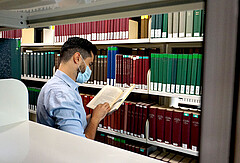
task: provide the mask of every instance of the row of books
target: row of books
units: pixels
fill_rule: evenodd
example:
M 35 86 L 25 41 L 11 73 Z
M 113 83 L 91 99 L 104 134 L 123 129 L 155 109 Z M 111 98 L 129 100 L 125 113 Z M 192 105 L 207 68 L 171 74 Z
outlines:
M 165 107 L 161 107 L 156 105 L 152 106 L 150 106 L 149 111 L 149 139 L 150 141 L 154 141 L 163 142 L 169 144 L 173 144 L 174 146 L 178 146 L 182 147 L 186 149 L 191 149 L 194 151 L 198 151 L 199 149 L 199 133 L 200 127 L 199 129 L 200 117 L 200 112 L 196 111 L 178 109 Z
M 22 72 L 22 76 L 26 77 L 39 78 L 46 79 L 50 79 L 53 75 L 54 68 L 55 64 L 55 60 L 59 53 L 51 51 L 49 52 L 41 52 L 35 51 L 37 52 L 22 52 L 21 54 Z
M 150 89 L 155 91 L 176 93 L 201 95 L 201 79 L 202 73 L 201 75 L 202 65 L 202 54 L 198 54 L 197 53 L 193 54 L 151 54 L 151 70 Z
M 135 143 L 131 140 L 126 139 L 111 135 L 99 132 L 97 132 L 95 139 L 97 141 L 110 145 L 120 148 L 137 153 L 147 156 L 155 151 L 156 151 L 157 147 L 144 144 Z
M 151 26 L 151 38 L 165 38 L 190 37 L 199 37 L 204 35 L 204 15 L 205 11 L 203 10 L 188 10 L 190 11 L 185 11 L 170 13 L 152 15 Z
M 29 109 L 35 111 L 36 111 L 37 105 L 37 100 L 41 89 L 39 88 L 33 87 L 29 87 L 27 88 L 28 90 L 28 95 L 29 93 L 28 99 L 29 97 L 28 101 L 29 99 Z
M 78 37 L 87 39 L 90 41 L 114 40 L 130 39 L 129 38 L 129 26 L 131 26 L 131 23 L 136 23 L 135 21 L 131 20 L 128 18 L 119 18 L 121 19 L 101 20 L 102 21 L 87 22 L 72 24 L 56 25 L 55 28 L 55 42 L 65 42 L 70 37 Z
M 168 152 L 164 150 L 159 149 L 161 150 L 157 150 L 150 154 L 149 157 L 157 159 L 165 162 L 176 163 L 197 163 L 197 159 L 195 158 L 186 157 L 186 156 L 180 154 L 176 154 L 171 152 Z
M 0 38 L 6 38 L 17 39 L 21 39 L 22 35 L 22 30 L 20 29 L 16 29 L 18 30 L 12 30 L 4 31 L 0 31 Z

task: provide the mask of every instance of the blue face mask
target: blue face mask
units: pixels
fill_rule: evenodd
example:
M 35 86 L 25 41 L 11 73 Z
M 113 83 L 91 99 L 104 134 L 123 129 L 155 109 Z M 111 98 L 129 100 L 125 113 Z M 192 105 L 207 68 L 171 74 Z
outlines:
M 83 83 L 87 82 L 90 78 L 91 76 L 92 71 L 90 70 L 89 66 L 87 66 L 84 60 L 81 55 L 80 55 L 86 67 L 85 71 L 86 72 L 82 73 L 79 67 L 79 72 L 77 77 L 76 82 Z

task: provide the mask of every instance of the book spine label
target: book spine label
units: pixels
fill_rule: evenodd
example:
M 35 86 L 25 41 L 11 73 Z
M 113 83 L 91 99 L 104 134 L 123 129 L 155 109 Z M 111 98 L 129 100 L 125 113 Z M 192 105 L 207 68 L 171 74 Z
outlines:
M 150 108 L 149 111 L 149 117 L 148 115 L 149 119 L 149 140 L 154 141 L 156 140 L 156 108 Z
M 157 136 L 156 140 L 159 142 L 164 142 L 164 124 L 165 118 L 164 120 L 165 116 L 165 110 L 163 110 L 157 109 Z
M 165 143 L 170 144 L 172 143 L 172 116 L 173 112 L 171 111 L 166 111 L 165 114 Z

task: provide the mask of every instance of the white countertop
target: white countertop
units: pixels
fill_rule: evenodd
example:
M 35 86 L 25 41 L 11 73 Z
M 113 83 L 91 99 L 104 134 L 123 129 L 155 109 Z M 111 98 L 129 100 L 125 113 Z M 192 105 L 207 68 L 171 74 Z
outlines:
M 151 162 L 156 162 L 160 163 L 161 161 L 150 158 L 145 156 L 108 145 L 75 135 L 52 128 L 35 123 L 27 120 L 28 121 L 19 122 L 12 124 L 0 127 L 0 162 L 35 162 L 72 162 L 105 162 L 103 163 L 112 162 L 132 162 L 130 163 L 138 162 L 142 162 L 146 163 Z

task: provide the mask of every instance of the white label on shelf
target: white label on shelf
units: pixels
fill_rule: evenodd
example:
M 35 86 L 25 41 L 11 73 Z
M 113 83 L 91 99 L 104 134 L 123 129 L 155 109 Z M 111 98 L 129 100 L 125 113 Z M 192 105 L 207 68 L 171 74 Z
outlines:
M 153 138 L 149 137 L 149 140 L 153 141 Z
M 168 38 L 172 38 L 173 36 L 173 34 L 169 33 L 168 34 Z
M 156 90 L 158 90 L 157 85 L 158 87 L 158 83 L 154 83 L 154 90 L 158 91 Z
M 108 38 L 108 33 L 104 33 L 105 37 L 104 35 L 104 40 L 107 40 Z
M 167 144 L 169 144 L 169 142 L 167 141 L 164 142 Z
M 175 84 L 171 84 L 171 93 L 174 93 L 175 91 Z
M 108 126 L 108 130 L 111 130 L 110 126 Z
M 108 78 L 107 80 L 107 84 L 110 85 L 110 79 Z
M 150 83 L 151 85 L 150 89 L 153 90 L 154 90 L 153 87 L 153 82 Z
M 126 39 L 129 39 L 129 31 L 126 31 Z
M 190 94 L 194 94 L 194 90 L 195 86 L 191 85 Z
M 167 84 L 167 92 L 170 92 L 171 90 L 171 85 L 169 84 Z
M 120 133 L 123 134 L 123 130 L 120 130 Z
M 146 85 L 144 85 L 144 89 L 147 90 L 148 88 L 148 86 Z
M 130 133 L 131 132 L 127 132 L 128 136 Z
M 156 29 L 155 32 L 155 38 L 160 38 L 161 36 L 161 29 Z
M 134 134 L 135 137 L 137 137 L 137 134 Z
M 162 83 L 158 83 L 158 91 L 163 91 L 161 90 L 162 86 Z
M 154 29 L 151 29 L 151 37 L 154 38 Z
M 188 84 L 186 87 L 186 94 L 189 94 L 190 92 L 190 86 Z
M 157 139 L 158 142 L 162 142 L 162 140 L 161 139 Z
M 192 150 L 195 151 L 197 151 L 197 147 L 196 146 L 192 146 Z
M 97 82 L 98 81 L 94 80 L 94 84 L 97 84 Z
M 187 144 L 182 144 L 182 147 L 185 149 L 187 149 Z
M 126 39 L 126 31 L 123 31 L 123 39 Z
M 109 31 L 108 35 L 107 40 L 110 40 L 111 37 L 111 33 Z
M 165 92 L 166 92 L 166 84 L 163 84 L 163 88 L 162 91 Z
M 185 37 L 184 33 L 179 33 L 179 37 Z
M 200 93 L 200 86 L 196 86 L 196 95 L 199 95 Z
M 141 138 L 141 135 L 137 135 L 138 138 Z
M 192 37 L 192 34 L 190 33 L 186 33 L 186 37 Z
M 162 38 L 166 38 L 167 36 L 167 32 L 163 32 L 162 34 Z
M 91 34 L 88 34 L 88 40 L 91 41 L 92 39 Z
M 194 37 L 199 37 L 201 35 L 198 33 L 194 33 Z
M 201 36 L 202 38 L 204 35 L 204 33 L 202 33 Z
M 122 133 L 126 134 L 128 132 L 125 131 Z
M 2 31 L 0 31 L 0 38 L 2 38 Z
M 117 39 L 117 32 L 114 32 L 113 40 L 114 38 L 114 40 Z
M 180 93 L 180 85 L 176 85 L 176 93 Z
M 111 34 L 110 39 L 113 40 L 114 38 L 114 33 L 112 31 Z
M 118 31 L 116 34 L 116 39 L 119 40 L 120 38 L 120 33 Z
M 105 40 L 105 33 L 102 33 L 102 40 Z
M 134 134 L 132 133 L 129 134 L 132 136 L 134 136 Z
M 123 39 L 123 31 L 120 31 L 120 39 Z
M 178 33 L 173 33 L 173 38 L 177 38 L 178 37 Z
M 185 89 L 185 85 L 181 85 L 181 93 L 184 94 Z
M 95 40 L 99 41 L 100 39 L 100 35 L 101 34 L 97 33 L 97 39 Z
M 100 84 L 98 80 L 97 83 L 98 86 Z
M 141 138 L 145 139 L 143 138 L 145 138 L 143 133 L 142 135 L 141 133 Z
M 178 144 L 177 143 L 173 143 L 174 146 L 178 146 Z
M 97 38 L 97 34 L 96 33 L 92 33 L 92 40 L 96 40 Z

